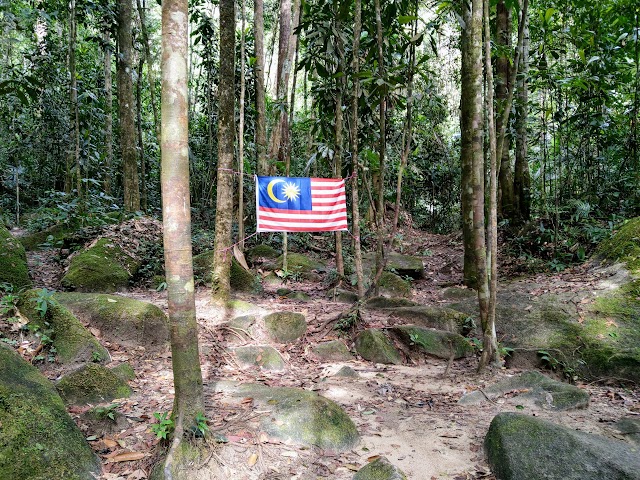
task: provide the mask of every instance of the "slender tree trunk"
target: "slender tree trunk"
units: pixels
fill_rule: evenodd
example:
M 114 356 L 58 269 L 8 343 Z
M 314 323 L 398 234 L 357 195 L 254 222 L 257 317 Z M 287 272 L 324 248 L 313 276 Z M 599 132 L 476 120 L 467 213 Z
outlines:
M 140 197 L 136 151 L 133 89 L 132 74 L 132 53 L 133 49 L 132 36 L 132 7 L 131 0 L 118 0 L 118 41 L 119 51 L 117 67 L 118 98 L 120 126 L 120 140 L 123 168 L 124 208 L 126 212 L 134 212 L 140 210 Z
M 379 295 L 379 280 L 384 267 L 384 181 L 386 138 L 386 87 L 382 86 L 381 96 L 379 108 L 379 168 L 376 213 L 377 235 L 376 266 L 376 274 L 373 282 L 375 295 Z M 374 0 L 376 23 L 377 56 L 378 64 L 378 75 L 380 79 L 386 79 L 383 48 L 384 48 L 382 29 L 381 11 L 380 0 Z
M 475 12 L 480 18 L 480 26 L 478 26 L 478 19 L 473 17 L 471 2 L 467 0 L 462 4 L 462 15 L 464 23 L 461 34 L 461 93 L 460 108 L 461 138 L 461 209 L 463 233 L 464 260 L 463 267 L 463 284 L 469 287 L 476 288 L 478 284 L 478 275 L 476 263 L 474 240 L 473 176 L 474 150 L 476 143 L 474 136 L 479 134 L 477 130 L 481 127 L 473 122 L 479 122 L 478 116 L 481 103 L 478 99 L 481 95 L 480 91 L 481 81 L 481 63 L 480 40 L 473 35 L 481 35 L 481 31 L 476 33 L 473 28 L 481 29 L 482 12 Z
M 149 90 L 153 116 L 154 128 L 158 137 L 160 133 L 159 131 L 160 125 L 159 126 L 157 107 L 155 77 L 153 67 L 152 57 L 150 51 L 150 45 L 146 23 L 145 12 L 145 5 L 140 0 L 136 0 L 137 8 L 139 15 L 142 38 L 143 43 L 144 59 L 147 65 L 147 74 L 149 85 Z M 142 76 L 142 70 L 138 73 Z
M 233 205 L 233 176 L 232 172 L 234 156 L 235 124 L 234 108 L 235 98 L 235 0 L 220 0 L 220 55 L 227 60 L 220 64 L 218 112 L 218 173 L 214 248 L 214 261 L 212 277 L 212 294 L 215 300 L 226 303 L 230 296 L 230 269 L 232 253 L 228 250 L 231 246 Z
M 497 159 L 496 131 L 494 112 L 494 87 L 491 51 L 490 18 L 489 14 L 490 0 L 483 0 L 484 20 L 484 29 L 486 113 L 489 142 L 490 174 L 490 187 L 488 211 L 489 215 L 489 223 L 487 231 L 488 247 L 488 253 L 487 264 L 484 269 L 484 277 L 479 278 L 479 297 L 481 317 L 481 325 L 483 333 L 483 349 L 478 368 L 479 371 L 483 370 L 490 362 L 499 363 L 499 356 L 495 326 L 496 299 L 497 285 Z M 487 300 L 484 294 L 487 287 L 489 291 L 489 297 Z M 480 181 L 484 182 L 484 174 Z M 479 265 L 478 271 L 483 272 Z M 488 305 L 483 305 L 488 299 Z M 484 204 L 481 208 L 484 212 Z M 478 248 L 482 247 L 478 243 Z M 486 316 L 482 315 L 486 311 Z
M 199 414 L 204 414 L 204 404 L 202 380 L 199 357 L 192 260 L 189 180 L 187 63 L 188 29 L 187 0 L 164 0 L 162 6 L 162 80 L 161 177 L 163 208 L 163 229 L 165 262 L 175 395 L 173 415 L 175 419 L 182 419 L 182 423 L 187 429 L 196 424 L 195 418 Z
M 496 43 L 501 53 L 496 60 L 496 71 L 495 94 L 498 114 L 496 121 L 496 131 L 502 131 L 502 119 L 504 115 L 504 110 L 509 93 L 513 88 L 513 84 L 510 84 L 511 74 L 510 54 L 506 53 L 511 51 L 512 22 L 511 11 L 507 6 L 504 0 L 499 0 L 496 9 Z M 514 200 L 513 173 L 509 154 L 510 148 L 510 135 L 506 137 L 502 151 L 497 151 L 500 163 L 499 182 L 499 212 L 504 219 L 514 220 Z
M 531 215 L 531 201 L 530 188 L 531 180 L 529 166 L 527 156 L 527 141 L 528 95 L 529 51 L 529 30 L 528 25 L 529 21 L 528 16 L 524 18 L 525 24 L 521 56 L 520 71 L 517 84 L 518 94 L 516 125 L 516 139 L 515 162 L 514 185 L 514 194 L 516 210 L 516 214 L 520 222 L 525 222 L 529 220 Z
M 112 105 L 111 49 L 109 31 L 109 27 L 107 24 L 103 33 L 104 45 L 104 71 L 105 93 L 105 128 L 104 132 L 105 144 L 105 172 L 103 186 L 105 195 L 111 196 L 112 192 L 112 182 L 113 144 L 113 130 Z
M 264 69 L 265 65 L 264 52 L 264 9 L 263 0 L 254 0 L 254 33 L 255 55 L 256 59 L 255 68 L 255 86 L 256 108 L 256 137 L 257 171 L 258 175 L 268 175 L 267 147 L 266 126 L 265 89 Z
M 238 133 L 238 161 L 239 169 L 238 202 L 238 234 L 240 243 L 239 248 L 244 251 L 244 192 L 243 188 L 244 174 L 244 132 L 245 110 L 244 106 L 245 96 L 245 4 L 245 0 L 241 0 L 241 26 L 240 65 L 240 87 L 239 110 Z
M 82 179 L 80 161 L 80 145 L 79 118 L 78 99 L 76 69 L 76 43 L 77 33 L 76 10 L 76 0 L 70 0 L 69 27 L 69 40 L 68 63 L 70 78 L 70 85 L 69 89 L 70 101 L 70 122 L 73 128 L 72 139 L 72 144 L 68 154 L 69 158 L 68 162 L 69 170 L 73 164 L 75 171 L 76 189 L 78 198 L 82 198 Z
M 140 55 L 138 66 L 138 74 L 136 84 L 136 116 L 138 148 L 140 159 L 140 174 L 141 196 L 141 207 L 143 212 L 147 212 L 147 195 L 146 172 L 146 162 L 144 146 L 144 141 L 142 127 L 142 74 L 144 66 L 144 56 Z
M 335 143 L 334 154 L 334 173 L 336 178 L 342 178 L 343 137 L 343 93 L 345 89 L 344 78 L 345 71 L 344 47 L 343 43 L 338 36 L 337 44 L 338 46 L 338 55 L 339 59 L 338 63 L 339 73 L 343 73 L 341 77 L 336 79 Z M 344 277 L 344 264 L 342 238 L 342 232 L 337 231 L 335 235 L 336 269 L 340 278 Z M 342 23 L 338 18 L 339 13 L 337 9 L 334 10 L 334 19 L 336 31 L 340 34 L 342 31 Z
M 365 292 L 361 250 L 359 201 L 358 180 L 359 163 L 358 156 L 358 105 L 360 93 L 360 84 L 359 73 L 360 69 L 359 46 L 362 25 L 361 14 L 361 0 L 355 0 L 355 12 L 353 36 L 352 80 L 353 86 L 352 106 L 351 110 L 352 118 L 350 128 L 350 135 L 353 175 L 352 184 L 352 227 L 354 239 L 354 260 L 356 273 L 358 296 L 362 298 Z

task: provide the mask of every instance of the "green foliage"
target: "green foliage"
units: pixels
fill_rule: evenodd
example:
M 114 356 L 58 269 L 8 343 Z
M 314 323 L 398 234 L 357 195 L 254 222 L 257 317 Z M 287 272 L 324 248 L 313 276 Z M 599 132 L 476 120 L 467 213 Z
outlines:
M 175 428 L 174 422 L 169 413 L 165 412 L 156 412 L 153 414 L 158 423 L 151 424 L 151 431 L 155 434 L 157 438 L 166 440 L 169 434 L 171 434 Z
M 196 423 L 191 430 L 195 437 L 201 438 L 206 436 L 209 431 L 209 428 L 207 424 L 207 419 L 202 412 L 199 412 L 194 419 Z
M 31 297 L 31 302 L 35 304 L 35 309 L 39 314 L 41 318 L 45 318 L 49 307 L 53 302 L 53 296 L 55 293 L 55 291 L 50 291 L 45 288 L 35 290 L 35 297 Z
M 116 403 L 113 403 L 106 406 L 98 406 L 93 408 L 92 411 L 95 414 L 96 418 L 103 420 L 106 419 L 110 420 L 114 422 L 116 421 L 116 417 L 120 404 Z

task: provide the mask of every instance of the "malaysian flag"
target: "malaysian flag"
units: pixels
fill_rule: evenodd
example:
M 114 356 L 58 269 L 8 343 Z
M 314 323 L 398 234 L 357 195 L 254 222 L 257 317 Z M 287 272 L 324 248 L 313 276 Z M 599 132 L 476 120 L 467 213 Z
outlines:
M 257 176 L 256 186 L 257 232 L 275 231 L 298 232 L 340 231 L 347 230 L 347 221 L 345 187 L 345 180 L 338 179 L 277 177 Z

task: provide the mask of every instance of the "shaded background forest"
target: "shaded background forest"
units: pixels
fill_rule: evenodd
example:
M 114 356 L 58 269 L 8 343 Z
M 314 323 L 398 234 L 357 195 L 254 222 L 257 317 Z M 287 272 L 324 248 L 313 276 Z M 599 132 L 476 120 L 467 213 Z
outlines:
M 558 270 L 582 259 L 621 219 L 640 215 L 640 164 L 638 122 L 640 84 L 639 9 L 634 0 L 607 0 L 595 3 L 577 0 L 533 1 L 529 6 L 526 68 L 518 77 L 514 105 L 507 130 L 511 149 L 502 160 L 500 222 L 511 251 L 530 267 Z M 0 1 L 0 173 L 0 214 L 5 223 L 37 231 L 59 223 L 90 225 L 106 223 L 114 213 L 123 211 L 123 177 L 116 70 L 119 54 L 115 3 L 102 1 L 4 1 Z M 402 188 L 402 206 L 416 227 L 442 233 L 457 231 L 460 225 L 460 31 L 463 20 L 455 2 L 422 2 L 392 0 L 381 3 L 385 44 L 383 69 L 377 61 L 374 1 L 363 1 L 359 114 L 360 181 L 364 246 L 374 243 L 369 205 L 379 177 L 379 103 L 386 99 L 385 200 L 395 204 L 397 177 L 408 137 L 411 141 Z M 276 88 L 280 5 L 268 0 L 264 7 L 266 108 L 268 136 L 282 113 L 288 116 L 291 143 L 269 159 L 273 173 L 284 174 L 290 159 L 291 176 L 349 176 L 352 169 L 348 137 L 352 83 L 349 67 L 353 43 L 352 2 L 303 1 L 293 57 L 296 71 L 290 76 L 287 100 L 278 99 Z M 189 118 L 191 190 L 195 227 L 206 238 L 215 218 L 217 158 L 218 79 L 220 63 L 232 56 L 219 51 L 217 2 L 195 1 L 190 2 Z M 133 51 L 131 78 L 133 83 L 140 210 L 156 216 L 160 211 L 159 177 L 160 5 L 147 0 L 137 0 L 132 13 Z M 243 170 L 247 176 L 256 172 L 256 98 L 253 4 L 249 1 L 244 9 L 246 15 L 244 69 L 245 101 Z M 500 0 L 492 12 L 497 103 L 509 69 L 517 32 L 518 2 Z M 236 106 L 241 95 L 241 10 L 238 5 L 236 53 Z M 248 235 L 254 231 L 253 181 L 244 176 Z M 344 112 L 343 129 L 336 128 L 336 104 L 340 97 Z M 504 200 L 516 183 L 517 209 Z M 342 157 L 341 173 L 335 172 L 336 152 Z M 309 238 L 301 233 L 289 241 L 304 243 Z

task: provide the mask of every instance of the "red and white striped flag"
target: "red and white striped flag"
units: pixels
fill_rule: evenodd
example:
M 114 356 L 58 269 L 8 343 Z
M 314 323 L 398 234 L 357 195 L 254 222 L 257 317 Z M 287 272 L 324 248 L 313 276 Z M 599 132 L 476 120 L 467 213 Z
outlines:
M 272 231 L 295 232 L 347 231 L 347 217 L 345 187 L 345 179 L 333 179 L 290 177 L 266 177 L 258 176 L 256 182 L 257 232 L 264 232 Z

